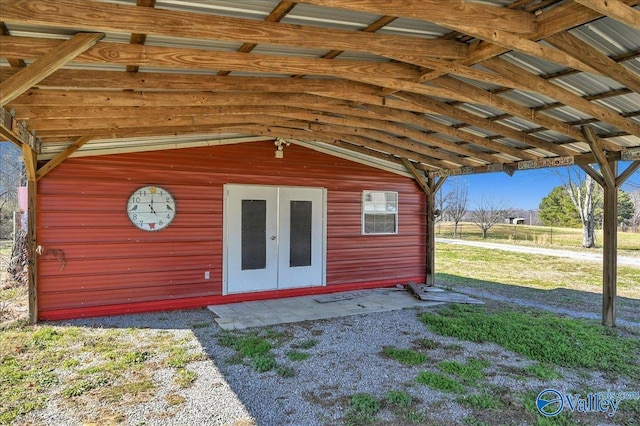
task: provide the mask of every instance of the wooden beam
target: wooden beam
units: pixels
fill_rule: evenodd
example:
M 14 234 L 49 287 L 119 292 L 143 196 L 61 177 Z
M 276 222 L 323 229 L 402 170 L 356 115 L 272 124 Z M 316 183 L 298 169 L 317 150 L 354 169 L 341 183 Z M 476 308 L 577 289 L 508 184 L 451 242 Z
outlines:
M 102 42 L 75 58 L 74 63 L 94 64 L 129 65 L 176 69 L 203 70 L 218 70 L 222 69 L 236 71 L 287 74 L 329 75 L 357 80 L 374 75 L 381 75 L 389 79 L 417 78 L 420 74 L 417 68 L 407 64 L 354 60 L 335 60 L 294 56 L 274 55 L 219 51 L 203 49 L 156 46 Z M 57 47 L 62 43 L 58 40 L 26 37 L 0 36 L 0 41 L 3 47 L 1 54 L 5 56 L 24 55 L 25 59 L 36 58 Z
M 640 126 L 607 108 L 591 102 L 573 93 L 550 82 L 500 58 L 493 58 L 483 62 L 484 66 L 500 74 L 521 82 L 528 86 L 530 90 L 535 93 L 539 93 L 557 100 L 568 106 L 570 106 L 617 127 L 633 135 L 640 137 Z
M 464 123 L 488 130 L 492 132 L 528 145 L 534 147 L 542 149 L 558 155 L 575 155 L 577 150 L 569 148 L 538 138 L 531 134 L 517 130 L 499 123 L 495 120 L 484 118 L 464 111 L 452 105 L 429 98 L 425 96 L 401 92 L 394 95 L 400 98 L 425 108 L 428 113 L 447 116 L 460 121 Z
M 325 28 L 269 22 L 209 14 L 147 8 L 83 0 L 3 0 L 2 8 L 3 20 L 10 23 L 65 27 L 112 33 L 137 33 L 162 36 L 210 40 L 224 40 L 243 43 L 283 45 L 305 48 L 340 50 L 380 54 L 396 52 L 412 53 L 418 56 L 429 56 L 456 59 L 467 57 L 467 44 L 449 40 L 431 40 L 415 37 L 381 34 Z M 527 25 L 511 24 L 511 26 L 521 29 Z M 518 15 L 530 19 L 527 14 Z M 529 24 L 534 25 L 531 18 Z
M 22 144 L 22 153 L 27 179 L 28 210 L 27 225 L 28 279 L 29 324 L 35 324 L 38 319 L 38 270 L 37 237 L 37 182 L 36 178 L 37 154 L 27 145 Z
M 17 121 L 14 116 L 3 107 L 0 107 L 0 134 L 20 148 L 26 146 L 39 153 L 41 142 L 40 138 L 35 137 L 34 133 L 29 132 L 25 124 Z
M 472 143 L 492 150 L 500 154 L 504 154 L 521 159 L 533 159 L 540 158 L 536 155 L 495 141 L 484 137 L 478 136 L 469 132 L 449 126 L 428 118 L 424 116 L 404 111 L 389 110 L 388 108 L 373 106 L 367 106 L 367 109 L 386 115 L 389 119 L 393 119 L 405 123 L 416 125 L 428 130 L 432 131 L 456 138 L 468 143 Z M 490 161 L 504 162 L 511 161 L 500 158 L 494 158 Z
M 616 187 L 615 180 L 616 176 L 609 166 L 609 161 L 606 156 L 606 154 L 593 130 L 587 126 L 582 126 L 582 131 L 587 141 L 588 142 L 600 168 L 606 187 Z
M 306 102 L 310 105 L 316 104 L 335 105 L 346 105 L 346 103 L 332 98 L 309 94 L 271 93 L 255 93 L 235 92 L 232 97 L 227 93 L 197 92 L 163 92 L 105 91 L 85 91 L 43 90 L 33 89 L 24 96 L 18 98 L 11 104 L 18 109 L 22 106 L 51 107 L 57 106 L 66 107 L 73 105 L 79 108 L 100 107 L 164 107 L 168 105 L 197 106 L 261 105 L 287 104 L 287 100 L 292 99 L 291 103 Z
M 579 58 L 584 62 L 595 69 L 600 73 L 620 83 L 636 93 L 640 93 L 640 80 L 637 74 L 632 71 L 628 68 L 618 63 L 594 47 L 568 32 L 564 32 L 547 37 L 545 41 L 575 58 Z M 637 13 L 640 17 L 640 12 Z
M 547 129 L 553 130 L 566 135 L 576 140 L 584 141 L 584 137 L 581 132 L 561 121 L 550 117 L 550 116 L 538 113 L 533 109 L 527 107 L 499 96 L 465 82 L 449 77 L 441 77 L 433 81 L 437 84 L 448 89 L 476 98 L 476 103 L 493 106 L 494 107 Z
M 601 174 L 596 171 L 590 164 L 577 164 L 580 168 L 592 177 L 598 184 L 599 185 L 604 188 L 607 184 L 605 183 L 604 179 Z
M 503 31 L 508 31 L 514 33 L 530 33 L 536 30 L 535 17 L 529 13 L 496 6 L 492 6 L 456 0 L 361 0 L 357 1 L 341 0 L 302 0 L 297 3 L 302 3 L 334 8 L 339 8 L 381 15 L 395 16 L 432 22 L 452 29 L 471 23 L 479 28 Z
M 616 327 L 616 322 L 617 275 L 617 237 L 618 215 L 618 188 L 615 184 L 611 185 L 606 184 L 604 188 L 604 210 L 603 233 L 603 286 L 602 325 L 609 327 Z M 607 169 L 612 171 L 615 177 L 617 173 L 617 161 L 611 161 L 607 163 Z
M 240 126 L 236 130 L 241 131 L 245 131 L 270 137 L 278 136 L 290 139 L 296 139 L 308 142 L 319 142 L 342 146 L 340 141 L 369 150 L 365 152 L 361 150 L 358 151 L 376 157 L 391 160 L 389 156 L 391 154 L 398 157 L 407 156 L 413 160 L 437 168 L 445 168 L 450 166 L 436 159 L 382 142 L 362 136 L 353 135 L 336 132 L 330 132 L 324 131 L 320 132 L 274 126 L 265 127 L 247 126 Z M 396 158 L 394 162 L 400 163 L 400 160 Z
M 349 135 L 362 136 L 388 144 L 429 156 L 436 159 L 445 161 L 460 165 L 476 165 L 480 162 L 471 158 L 465 158 L 448 152 L 435 149 L 423 143 L 413 141 L 409 139 L 395 137 L 382 131 L 356 128 L 348 126 L 328 125 L 315 124 L 307 124 L 309 129 L 317 131 L 330 131 L 337 132 Z
M 92 135 L 87 135 L 78 139 L 68 147 L 62 152 L 57 155 L 37 170 L 36 175 L 36 180 L 40 180 L 47 174 L 67 159 L 71 155 L 92 139 Z
M 10 66 L 14 68 L 19 68 L 26 67 L 26 64 L 23 59 L 17 58 L 6 58 Z M 6 26 L 4 22 L 0 22 L 1 34 L 4 35 L 10 35 L 10 33 Z
M 402 157 L 401 160 L 404 165 L 407 169 L 413 176 L 416 182 L 427 196 L 431 196 L 432 192 L 431 188 L 427 184 L 425 180 L 426 178 L 425 176 L 420 174 L 413 165 L 407 158 Z
M 329 115 L 304 112 L 289 112 L 284 111 L 279 116 L 309 121 L 311 123 L 323 123 L 350 126 L 367 129 L 379 130 L 393 133 L 400 137 L 405 137 L 447 150 L 457 154 L 475 158 L 491 163 L 494 162 L 508 162 L 497 154 L 487 153 L 467 147 L 465 144 L 457 144 L 438 137 L 404 125 L 387 121 L 367 118 L 350 117 L 346 118 Z M 466 139 L 476 143 L 475 139 L 473 135 L 469 135 Z M 527 157 L 528 154 L 519 154 L 518 158 Z M 479 139 L 478 144 L 484 145 L 483 141 Z M 467 135 L 458 135 L 465 138 Z
M 435 283 L 435 197 L 437 192 L 447 178 L 445 177 L 437 179 L 428 174 L 427 181 L 427 185 L 430 189 L 430 193 L 427 194 L 426 213 L 426 271 L 425 284 L 432 287 Z
M 265 21 L 270 22 L 279 22 L 295 7 L 296 3 L 285 1 L 280 1 L 279 3 L 265 19 Z M 249 53 L 257 47 L 257 43 L 243 43 L 241 47 L 236 51 L 240 52 Z M 217 75 L 222 76 L 226 76 L 230 74 L 230 71 L 222 70 L 224 71 L 219 71 Z
M 622 2 L 617 0 L 574 0 L 578 3 L 613 19 L 623 23 L 637 30 L 640 30 L 640 11 L 636 10 Z
M 185 73 L 162 73 L 148 72 L 128 73 L 120 71 L 83 70 L 65 69 L 57 71 L 40 82 L 37 86 L 41 88 L 84 90 L 88 91 L 103 90 L 162 91 L 170 87 L 172 91 L 178 90 L 185 91 L 283 92 L 341 92 L 350 93 L 357 92 L 372 95 L 379 95 L 380 91 L 379 87 L 343 79 L 327 79 L 315 78 L 295 79 L 286 77 L 226 76 Z M 19 71 L 8 67 L 0 67 L 0 79 L 6 79 Z
M 639 169 L 640 169 L 640 160 L 632 162 L 616 179 L 615 182 L 616 186 L 620 187 L 633 173 Z
M 33 63 L 16 74 L 0 83 L 0 92 L 2 95 L 0 102 L 0 106 L 4 106 L 46 77 L 74 59 L 80 54 L 94 45 L 106 35 L 99 33 L 79 33 L 62 42 L 45 53 Z
M 130 39 L 130 43 L 135 44 L 144 45 L 146 41 L 146 34 L 142 33 L 132 33 Z M 156 0 L 137 0 L 136 6 L 141 7 L 149 7 L 153 8 L 155 6 Z M 139 71 L 139 66 L 133 65 L 129 65 L 125 68 L 127 72 L 134 73 Z

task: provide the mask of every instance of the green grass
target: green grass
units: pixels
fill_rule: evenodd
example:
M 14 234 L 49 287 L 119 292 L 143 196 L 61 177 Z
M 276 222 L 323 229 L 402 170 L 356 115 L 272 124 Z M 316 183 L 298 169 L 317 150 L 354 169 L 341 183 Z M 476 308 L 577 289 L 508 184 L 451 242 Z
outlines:
M 622 338 L 617 330 L 605 328 L 593 321 L 568 318 L 540 311 L 526 311 L 506 310 L 494 313 L 481 306 L 472 306 L 453 305 L 442 308 L 435 313 L 423 313 L 420 318 L 433 332 L 475 342 L 493 342 L 535 361 L 572 368 L 597 369 L 640 379 L 640 365 L 638 364 L 640 344 L 636 339 Z
M 385 395 L 385 399 L 388 405 L 395 406 L 401 408 L 405 408 L 411 406 L 412 402 L 413 402 L 411 397 L 406 391 L 388 390 Z
M 374 396 L 367 393 L 355 393 L 350 400 L 350 408 L 345 415 L 343 419 L 344 423 L 349 426 L 356 426 L 369 424 L 373 424 L 376 420 L 376 414 L 381 410 L 381 402 Z
M 308 353 L 300 351 L 294 350 L 287 352 L 287 358 L 292 361 L 303 361 L 309 358 L 310 356 Z
M 531 254 L 519 253 L 450 244 L 436 244 L 436 278 L 441 285 L 473 285 L 474 280 L 503 283 L 525 287 L 548 290 L 558 288 L 562 288 L 599 293 L 602 288 L 602 266 L 597 262 L 582 262 L 571 259 Z M 640 299 L 640 267 L 619 266 L 617 283 L 618 295 Z
M 459 383 L 459 381 L 447 375 L 440 373 L 429 371 L 421 371 L 416 379 L 417 383 L 428 386 L 433 389 L 440 390 L 444 392 L 455 393 L 462 393 L 465 389 L 463 385 Z
M 496 224 L 489 230 L 487 239 L 483 239 L 481 229 L 474 224 L 469 222 L 463 222 L 458 225 L 459 238 L 471 240 L 480 240 L 496 242 L 516 242 L 520 244 L 573 248 L 582 248 L 582 228 L 562 228 L 558 227 L 500 224 Z M 640 233 L 624 232 L 618 232 L 618 250 L 637 254 L 640 250 Z M 453 222 L 444 222 L 436 224 L 436 236 L 446 238 L 453 238 Z M 596 242 L 600 247 L 603 240 L 602 230 L 596 230 Z
M 315 339 L 308 339 L 298 343 L 297 343 L 291 346 L 293 347 L 301 349 L 310 349 L 316 346 L 319 340 Z
M 277 342 L 284 337 L 284 333 L 276 332 L 270 329 L 265 329 L 260 331 L 238 332 L 225 332 L 218 337 L 218 341 L 221 345 L 235 349 L 237 353 L 227 361 L 235 363 L 242 363 L 247 359 L 254 370 L 261 373 L 272 370 L 278 366 L 272 351 L 273 345 L 270 340 Z
M 484 368 L 488 366 L 486 362 L 476 359 L 469 359 L 466 364 L 461 363 L 457 361 L 452 361 L 446 360 L 438 363 L 438 368 L 444 372 L 458 376 L 463 381 L 466 383 L 474 383 L 485 377 Z
M 479 394 L 474 394 L 462 396 L 455 400 L 464 406 L 478 410 L 482 410 L 493 409 L 502 407 L 503 403 L 494 394 L 484 393 Z
M 536 364 L 526 367 L 525 370 L 528 375 L 535 377 L 539 379 L 549 381 L 549 380 L 560 379 L 564 376 L 560 373 L 552 366 L 540 363 L 536 363 Z
M 178 368 L 175 373 L 174 381 L 179 387 L 184 388 L 182 389 L 191 387 L 196 380 L 198 376 L 196 372 L 189 370 L 185 368 Z
M 410 365 L 418 365 L 423 364 L 429 359 L 426 355 L 416 351 L 408 349 L 404 349 L 388 346 L 383 348 L 383 353 L 387 356 L 398 361 L 403 364 Z
M 47 399 L 56 397 L 64 399 L 64 404 L 81 411 L 87 400 L 118 402 L 119 406 L 124 407 L 151 399 L 156 389 L 152 378 L 159 365 L 173 366 L 187 364 L 193 360 L 202 358 L 202 354 L 188 352 L 184 340 L 176 338 L 171 332 L 153 333 L 149 330 L 133 329 L 113 329 L 38 325 L 34 326 L 18 326 L 3 330 L 0 336 L 0 425 L 19 421 L 22 416 L 43 407 Z M 98 410 L 87 415 L 87 421 L 99 420 L 104 413 Z M 138 350 L 131 349 L 131 338 L 141 342 Z M 104 410 L 111 409 L 106 404 Z

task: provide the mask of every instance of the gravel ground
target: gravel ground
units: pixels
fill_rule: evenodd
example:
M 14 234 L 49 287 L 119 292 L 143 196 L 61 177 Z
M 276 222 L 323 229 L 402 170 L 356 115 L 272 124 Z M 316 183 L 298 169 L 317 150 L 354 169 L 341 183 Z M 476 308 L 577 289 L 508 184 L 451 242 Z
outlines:
M 545 381 L 529 377 L 524 381 L 519 373 L 534 363 L 493 344 L 475 344 L 433 334 L 418 319 L 421 308 L 272 326 L 269 330 L 282 336 L 281 344 L 273 349 L 278 365 L 293 368 L 294 377 L 283 378 L 274 370 L 258 373 L 247 363 L 234 364 L 229 362 L 235 351 L 219 344 L 219 338 L 226 333 L 216 325 L 209 310 L 197 310 L 154 313 L 85 319 L 59 323 L 83 327 L 141 329 L 147 336 L 168 331 L 187 340 L 185 344 L 193 351 L 205 354 L 201 361 L 192 362 L 187 368 L 197 373 L 197 379 L 192 387 L 176 391 L 184 398 L 184 403 L 174 406 L 167 403 L 166 395 L 177 390 L 171 373 L 160 368 L 153 379 L 158 383 L 155 395 L 147 402 L 120 408 L 119 422 L 129 425 L 232 425 L 237 426 L 260 425 L 341 425 L 349 408 L 349 399 L 355 393 L 366 392 L 383 400 L 388 390 L 402 390 L 408 392 L 414 400 L 413 410 L 423 417 L 421 422 L 410 422 L 383 405 L 376 424 L 395 425 L 416 424 L 463 425 L 472 411 L 447 394 L 416 383 L 416 376 L 423 370 L 438 371 L 435 365 L 442 360 L 456 360 L 464 363 L 470 358 L 479 358 L 488 362 L 487 379 L 482 382 L 482 389 L 470 388 L 468 393 L 481 393 L 489 387 L 503 398 L 514 402 L 501 411 L 501 420 L 521 424 L 525 415 L 516 395 L 525 391 L 538 392 L 544 388 L 597 390 L 618 389 L 637 390 L 638 385 L 619 378 L 612 382 L 596 373 L 586 374 L 560 369 L 564 378 Z M 417 340 L 427 338 L 437 343 L 427 352 L 429 360 L 425 365 L 407 366 L 385 356 L 382 352 L 384 347 L 415 348 Z M 30 413 L 21 424 L 71 425 L 80 424 L 78 413 L 72 413 L 63 405 L 49 404 L 46 409 Z M 302 350 L 311 356 L 304 361 L 291 361 L 286 354 L 302 342 L 311 339 L 318 341 L 314 347 Z M 617 424 L 611 420 L 600 416 L 601 422 L 584 424 Z M 496 424 L 488 419 L 487 424 Z

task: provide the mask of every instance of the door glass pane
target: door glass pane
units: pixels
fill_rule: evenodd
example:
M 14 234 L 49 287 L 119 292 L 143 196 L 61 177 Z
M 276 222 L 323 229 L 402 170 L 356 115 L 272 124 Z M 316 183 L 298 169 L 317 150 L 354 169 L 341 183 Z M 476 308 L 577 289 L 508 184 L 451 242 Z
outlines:
M 242 270 L 247 270 L 264 269 L 266 266 L 266 244 L 267 240 L 266 231 L 266 200 L 242 200 L 241 225 L 241 232 Z
M 312 201 L 290 201 L 290 267 L 307 266 L 311 266 L 312 226 Z

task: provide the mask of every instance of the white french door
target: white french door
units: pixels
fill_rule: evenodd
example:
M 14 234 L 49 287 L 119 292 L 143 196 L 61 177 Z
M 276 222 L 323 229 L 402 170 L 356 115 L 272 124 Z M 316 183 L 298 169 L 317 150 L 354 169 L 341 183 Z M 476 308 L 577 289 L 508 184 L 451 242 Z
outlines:
M 324 285 L 325 281 L 325 190 L 321 188 L 258 186 L 229 184 L 224 186 L 224 226 L 225 242 L 224 277 L 225 283 L 224 294 Z

